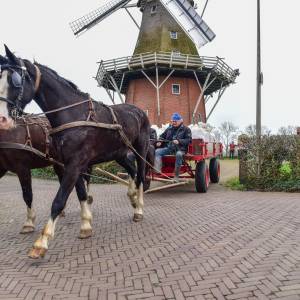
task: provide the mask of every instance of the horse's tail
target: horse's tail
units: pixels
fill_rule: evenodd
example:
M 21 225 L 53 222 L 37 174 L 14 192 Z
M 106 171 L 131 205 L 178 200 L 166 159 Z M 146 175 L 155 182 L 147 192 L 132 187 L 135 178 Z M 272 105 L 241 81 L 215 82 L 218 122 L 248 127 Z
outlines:
M 147 154 L 146 159 L 149 164 L 147 164 L 146 169 L 146 171 L 150 169 L 151 167 L 149 165 L 153 166 L 154 165 L 155 155 L 155 148 L 154 146 L 150 144 L 149 147 Z
M 155 148 L 154 146 L 150 144 L 148 150 L 146 157 L 146 161 L 147 161 L 145 168 L 145 176 L 144 187 L 144 191 L 148 190 L 150 186 L 151 182 L 151 177 L 150 179 L 151 173 L 151 166 L 155 165 L 154 164 L 155 156 Z

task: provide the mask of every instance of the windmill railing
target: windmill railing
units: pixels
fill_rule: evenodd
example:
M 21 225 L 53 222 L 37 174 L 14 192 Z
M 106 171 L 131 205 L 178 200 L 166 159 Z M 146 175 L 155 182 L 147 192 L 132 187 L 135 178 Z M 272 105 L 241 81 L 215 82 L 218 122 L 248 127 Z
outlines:
M 189 68 L 202 70 L 203 69 L 208 69 L 213 71 L 219 75 L 226 77 L 229 81 L 234 81 L 236 75 L 235 71 L 224 62 L 222 58 L 214 57 L 200 56 L 184 54 L 173 52 L 147 52 L 149 53 L 144 53 L 105 61 L 101 61 L 99 67 L 97 77 L 100 81 L 105 78 L 105 73 L 127 71 L 146 68 L 155 65 L 160 66 L 164 66 L 172 68 L 178 68 L 189 69 Z

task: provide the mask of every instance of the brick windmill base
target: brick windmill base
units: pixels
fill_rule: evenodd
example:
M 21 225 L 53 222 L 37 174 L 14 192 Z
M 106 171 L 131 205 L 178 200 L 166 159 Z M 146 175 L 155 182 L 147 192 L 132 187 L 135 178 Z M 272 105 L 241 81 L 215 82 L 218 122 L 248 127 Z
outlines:
M 96 78 L 100 86 L 105 88 L 113 103 L 115 103 L 115 92 L 119 97 L 120 101 L 136 105 L 145 111 L 148 115 L 151 123 L 159 125 L 169 122 L 170 116 L 175 111 L 180 113 L 183 117 L 186 124 L 194 123 L 199 121 L 206 122 L 226 89 L 235 79 L 237 75 L 224 61 L 218 58 L 203 57 L 181 54 L 176 56 L 172 53 L 155 53 L 137 54 L 131 57 L 127 57 L 101 62 L 98 71 Z M 215 91 L 217 93 L 217 98 L 210 112 L 206 115 L 205 105 Z

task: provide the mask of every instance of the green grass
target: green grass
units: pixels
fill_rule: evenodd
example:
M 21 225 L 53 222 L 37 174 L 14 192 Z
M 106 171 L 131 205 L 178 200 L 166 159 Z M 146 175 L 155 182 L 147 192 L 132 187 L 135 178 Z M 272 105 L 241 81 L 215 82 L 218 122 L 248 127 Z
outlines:
M 246 188 L 243 184 L 242 185 L 239 181 L 238 177 L 233 177 L 228 180 L 223 184 L 224 186 L 229 188 L 233 190 L 245 191 L 246 189 Z
M 239 160 L 238 157 L 234 157 L 234 159 L 232 159 L 228 157 L 223 156 L 223 157 L 219 159 L 224 160 L 236 161 Z

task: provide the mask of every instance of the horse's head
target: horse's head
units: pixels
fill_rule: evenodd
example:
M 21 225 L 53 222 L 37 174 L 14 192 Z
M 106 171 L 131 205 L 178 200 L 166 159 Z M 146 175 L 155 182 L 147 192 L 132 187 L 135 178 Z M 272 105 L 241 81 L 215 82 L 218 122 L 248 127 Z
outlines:
M 18 58 L 10 51 L 5 44 L 6 57 L 0 56 L 0 129 L 9 129 L 13 127 L 15 118 L 33 98 L 35 93 L 35 83 L 29 73 L 28 67 L 31 73 L 33 72 L 34 66 L 27 63 L 27 67 L 22 59 Z

